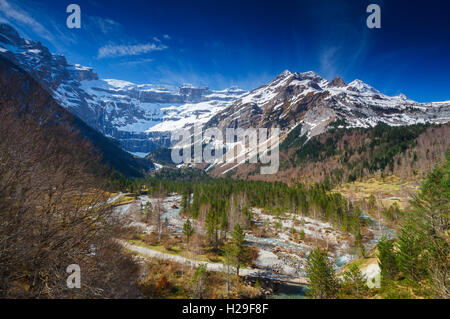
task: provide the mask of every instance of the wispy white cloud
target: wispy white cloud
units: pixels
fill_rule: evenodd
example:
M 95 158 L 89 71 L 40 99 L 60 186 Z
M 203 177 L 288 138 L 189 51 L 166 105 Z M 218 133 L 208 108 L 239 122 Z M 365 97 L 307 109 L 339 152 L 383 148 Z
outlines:
M 106 34 L 104 35 L 111 33 L 111 32 L 120 30 L 123 26 L 121 24 L 113 20 L 108 18 L 104 18 L 96 16 L 90 16 L 89 18 L 89 22 L 91 23 L 99 29 L 101 33 Z
M 171 38 L 168 34 L 164 34 L 163 37 L 165 40 L 170 40 Z
M 134 56 L 143 54 L 155 51 L 159 51 L 164 50 L 168 48 L 167 46 L 162 44 L 148 43 L 143 44 L 129 45 L 107 45 L 100 48 L 99 47 L 98 56 L 100 58 L 113 57 Z
M 154 59 L 150 58 L 145 58 L 136 60 L 121 62 L 116 65 L 129 66 L 133 66 L 145 64 L 150 63 L 154 61 Z
M 336 67 L 338 60 L 338 54 L 339 49 L 336 47 L 329 47 L 322 51 L 320 55 L 320 73 L 324 76 L 329 79 L 337 75 L 338 71 L 337 72 Z
M 24 10 L 18 6 L 14 4 L 12 4 L 6 0 L 0 0 L 0 14 L 4 17 L 3 22 L 14 22 L 25 26 L 30 29 L 35 33 L 47 40 L 53 42 L 54 40 L 52 33 L 47 30 L 41 23 L 36 20 L 31 16 Z
M 368 40 L 368 32 L 364 32 L 361 34 L 350 33 L 354 36 L 349 37 L 352 41 L 348 40 L 347 42 L 335 43 L 329 43 L 320 50 L 318 55 L 319 61 L 319 70 L 321 74 L 330 79 L 338 75 L 342 77 L 349 75 L 348 73 L 353 73 L 352 70 L 358 69 L 358 67 L 364 63 L 366 57 L 370 47 L 370 43 Z

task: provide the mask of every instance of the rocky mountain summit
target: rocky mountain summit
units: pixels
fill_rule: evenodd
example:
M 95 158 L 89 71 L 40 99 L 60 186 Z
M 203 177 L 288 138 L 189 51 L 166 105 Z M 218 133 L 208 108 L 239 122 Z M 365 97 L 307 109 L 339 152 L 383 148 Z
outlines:
M 384 94 L 359 79 L 347 84 L 339 77 L 329 81 L 312 71 L 303 73 L 291 72 L 286 70 L 269 83 L 254 90 L 240 98 L 227 108 L 216 115 L 206 125 L 210 127 L 217 126 L 223 129 L 229 127 L 235 128 L 262 127 L 280 127 L 282 131 L 287 132 L 302 124 L 301 135 L 306 134 L 309 138 L 322 133 L 330 126 L 339 128 L 364 127 L 372 127 L 381 122 L 394 126 L 409 125 L 421 123 L 447 123 L 450 119 L 450 101 L 446 102 L 418 103 L 407 98 L 403 94 L 391 97 Z
M 212 90 L 207 87 L 195 87 L 190 85 L 174 86 L 150 84 L 137 84 L 117 79 L 101 79 L 92 68 L 69 63 L 64 56 L 53 54 L 39 42 L 23 39 L 10 25 L 0 24 L 0 54 L 29 73 L 65 108 L 105 135 L 118 140 L 123 149 L 136 154 L 143 155 L 161 147 L 170 147 L 170 132 L 176 129 L 190 127 L 195 123 L 223 129 L 229 127 L 240 128 L 278 127 L 286 134 L 301 124 L 301 134 L 309 138 L 322 133 L 329 127 L 343 128 L 360 127 L 372 127 L 381 122 L 394 126 L 409 125 L 421 123 L 447 123 L 450 119 L 450 102 L 418 103 L 409 99 L 404 95 L 388 96 L 360 80 L 355 80 L 348 84 L 338 77 L 329 81 L 312 71 L 301 73 L 284 71 L 269 83 L 249 92 L 234 87 L 219 91 Z
M 126 81 L 111 79 L 101 79 L 91 68 L 68 62 L 64 56 L 53 54 L 38 41 L 24 40 L 10 25 L 0 24 L 0 55 L 22 68 L 35 78 L 62 106 L 105 135 L 117 139 L 126 151 L 140 153 L 146 153 L 163 146 L 169 146 L 169 131 L 196 123 L 205 123 L 210 117 L 223 109 L 237 98 L 247 92 L 235 87 L 219 91 L 215 91 L 205 87 L 195 87 L 187 84 L 180 87 L 163 85 L 143 84 L 136 84 Z

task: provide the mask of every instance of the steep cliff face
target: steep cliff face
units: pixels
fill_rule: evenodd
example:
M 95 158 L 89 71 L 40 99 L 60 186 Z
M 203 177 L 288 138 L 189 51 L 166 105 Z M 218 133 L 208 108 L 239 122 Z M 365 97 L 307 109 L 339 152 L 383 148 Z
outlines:
M 99 155 L 102 162 L 117 171 L 131 177 L 142 177 L 147 172 L 154 168 L 153 162 L 135 158 L 121 149 L 117 142 L 111 139 L 106 137 L 60 106 L 40 84 L 27 72 L 12 62 L 0 56 L 0 104 L 2 108 L 8 108 L 18 113 L 18 119 L 22 116 L 27 116 L 34 121 L 39 121 L 39 125 L 48 129 L 49 139 L 59 131 L 51 128 L 60 127 L 60 129 L 68 132 L 72 132 L 76 135 L 67 141 L 67 147 L 71 147 L 72 143 L 82 144 L 87 141 L 90 146 L 85 151 L 94 156 Z M 102 168 L 95 165 L 90 168 L 96 174 L 100 174 Z M 11 129 L 22 131 L 28 128 L 19 126 Z M 59 139 L 62 137 L 54 136 Z M 71 137 L 71 133 L 67 134 Z
M 169 146 L 169 132 L 175 129 L 191 125 L 195 123 L 204 123 L 217 113 L 225 108 L 237 98 L 247 92 L 235 87 L 221 91 L 215 91 L 205 87 L 197 87 L 186 85 L 179 87 L 160 85 L 144 84 L 140 85 L 120 80 L 108 79 L 99 79 L 98 75 L 91 68 L 69 63 L 64 56 L 53 54 L 39 42 L 23 39 L 10 25 L 0 24 L 0 55 L 6 58 L 23 69 L 36 79 L 62 106 L 105 135 L 117 139 L 125 150 L 132 152 L 147 153 L 155 149 L 165 146 Z
M 300 135 L 305 136 L 309 139 L 324 132 L 329 128 L 373 127 L 380 122 L 395 126 L 423 123 L 447 123 L 450 118 L 450 102 L 418 103 L 401 94 L 397 96 L 388 96 L 358 79 L 348 84 L 338 77 L 329 82 L 313 71 L 302 73 L 284 71 L 269 83 L 249 92 L 234 87 L 220 91 L 186 85 L 179 87 L 163 85 L 139 84 L 113 79 L 102 79 L 90 68 L 67 62 L 64 56 L 51 54 L 41 43 L 24 39 L 10 26 L 0 24 L 0 54 L 32 75 L 62 106 L 105 135 L 117 139 L 124 150 L 135 153 L 144 154 L 163 147 L 170 147 L 170 132 L 176 129 L 190 127 L 195 123 L 224 129 L 228 127 L 240 128 L 279 127 L 284 136 L 301 124 Z
M 347 128 L 372 128 L 382 122 L 390 127 L 407 126 L 418 124 L 442 124 L 450 121 L 450 101 L 446 102 L 418 103 L 409 99 L 403 95 L 393 96 L 386 96 L 371 86 L 359 80 L 346 84 L 341 78 L 336 78 L 329 82 L 314 72 L 296 73 L 285 71 L 268 84 L 260 87 L 243 96 L 209 120 L 205 127 L 219 127 L 222 131 L 228 128 L 270 128 L 279 127 L 281 132 L 280 142 L 288 138 L 304 145 L 315 137 L 322 137 L 332 128 L 340 129 Z M 230 163 L 232 164 L 212 164 L 206 169 L 214 175 L 222 175 L 236 169 L 242 172 L 241 177 L 247 178 L 250 171 L 249 165 Z M 311 152 L 311 148 L 307 147 L 305 153 Z M 285 156 L 293 156 L 292 152 Z

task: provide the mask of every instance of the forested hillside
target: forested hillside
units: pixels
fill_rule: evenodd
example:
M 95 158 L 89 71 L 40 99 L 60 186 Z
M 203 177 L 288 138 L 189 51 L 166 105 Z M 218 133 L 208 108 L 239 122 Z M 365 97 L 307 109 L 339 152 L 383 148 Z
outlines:
M 240 166 L 227 174 L 239 178 L 283 181 L 289 183 L 322 183 L 334 185 L 350 182 L 360 179 L 392 175 L 417 180 L 423 179 L 427 173 L 431 171 L 435 164 L 442 163 L 445 158 L 445 153 L 450 147 L 450 124 L 434 125 L 419 124 L 415 125 L 394 127 L 383 124 L 379 124 L 373 128 L 333 128 L 322 134 L 309 139 L 304 135 L 300 136 L 301 125 L 292 130 L 282 142 L 280 146 L 280 171 L 274 175 L 258 175 L 259 169 L 256 164 L 248 164 Z M 220 172 L 213 171 L 213 174 L 220 176 Z
M 362 258 L 351 263 L 345 272 L 338 274 L 334 270 L 333 265 L 326 257 L 326 251 L 318 249 L 312 252 L 308 258 L 308 275 L 311 281 L 311 289 L 308 294 L 314 298 L 375 298 L 398 299 L 431 298 L 443 298 L 448 299 L 450 295 L 449 290 L 450 286 L 449 275 L 450 267 L 449 258 L 450 182 L 450 153 L 447 153 L 446 162 L 442 165 L 436 166 L 423 183 L 419 192 L 411 201 L 411 206 L 400 221 L 400 225 L 398 238 L 394 239 L 382 237 L 377 245 L 377 250 L 373 257 Z M 360 270 L 361 266 L 375 261 L 379 266 L 381 271 L 379 285 L 373 289 L 368 289 L 365 277 Z
M 386 239 L 379 242 L 378 246 L 381 271 L 383 292 L 388 296 L 401 296 L 405 298 L 416 296 L 425 297 L 450 298 L 450 282 L 449 278 L 450 268 L 449 258 L 450 240 L 450 152 L 448 152 L 445 164 L 437 166 L 428 176 L 422 185 L 419 194 L 412 199 L 411 204 L 412 208 L 403 222 L 398 239 L 393 242 Z

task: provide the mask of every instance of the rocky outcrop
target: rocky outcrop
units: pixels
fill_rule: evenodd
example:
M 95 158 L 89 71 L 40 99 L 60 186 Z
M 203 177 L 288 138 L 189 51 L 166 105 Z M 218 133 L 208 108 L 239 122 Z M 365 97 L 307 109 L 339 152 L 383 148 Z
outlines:
M 347 84 L 339 76 L 329 82 L 313 71 L 302 73 L 284 71 L 271 82 L 248 93 L 235 87 L 220 91 L 186 85 L 180 87 L 146 84 L 141 85 L 119 80 L 101 79 L 91 68 L 67 62 L 64 56 L 51 54 L 40 42 L 23 39 L 14 29 L 7 25 L 0 24 L 0 55 L 20 66 L 35 78 L 62 106 L 105 135 L 117 139 L 125 150 L 132 152 L 147 153 L 159 148 L 169 146 L 170 132 L 176 129 L 190 127 L 195 123 L 222 128 L 279 127 L 284 134 L 301 124 L 301 133 L 309 138 L 322 133 L 330 127 L 369 127 L 381 122 L 391 125 L 407 125 L 421 123 L 444 123 L 450 120 L 450 102 L 418 103 L 402 95 L 389 97 L 359 79 Z
M 216 115 L 205 125 L 208 127 L 217 126 L 222 129 L 239 127 L 243 128 L 278 127 L 284 132 L 288 132 L 302 123 L 301 135 L 307 134 L 308 138 L 322 133 L 330 127 L 372 127 L 381 122 L 394 126 L 422 123 L 447 123 L 450 119 L 450 102 L 417 103 L 402 95 L 392 97 L 385 95 L 369 85 L 359 80 L 346 84 L 339 76 L 329 82 L 314 72 L 296 73 L 284 71 L 271 82 L 241 97 L 227 108 Z
M 207 87 L 197 87 L 186 85 L 179 87 L 147 84 L 141 85 L 119 80 L 107 79 L 99 79 L 98 75 L 91 68 L 67 62 L 64 56 L 53 54 L 39 42 L 23 39 L 10 25 L 0 24 L 0 55 L 6 58 L 26 71 L 38 81 L 62 106 L 105 135 L 117 139 L 125 150 L 132 152 L 147 153 L 159 148 L 169 146 L 169 132 L 174 129 L 190 126 L 196 123 L 205 123 L 212 116 L 226 107 L 233 101 L 246 92 L 235 87 L 227 90 L 217 91 L 212 90 Z

